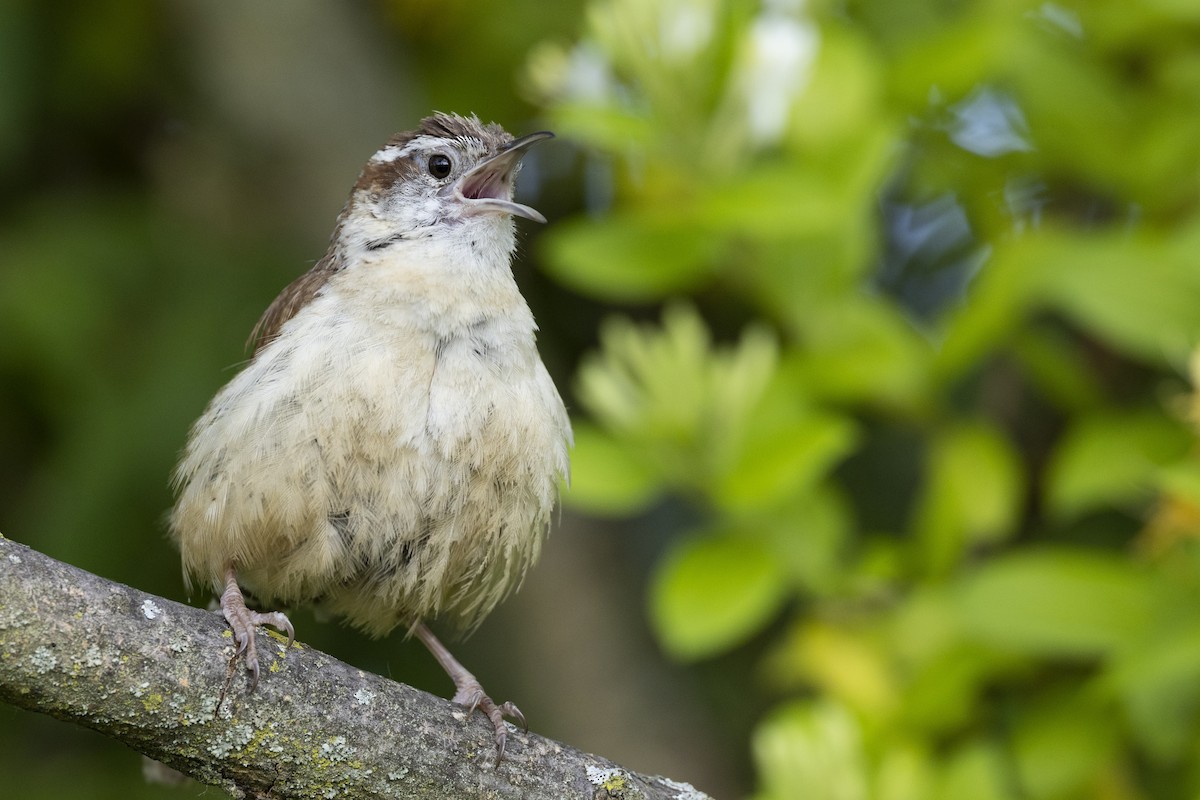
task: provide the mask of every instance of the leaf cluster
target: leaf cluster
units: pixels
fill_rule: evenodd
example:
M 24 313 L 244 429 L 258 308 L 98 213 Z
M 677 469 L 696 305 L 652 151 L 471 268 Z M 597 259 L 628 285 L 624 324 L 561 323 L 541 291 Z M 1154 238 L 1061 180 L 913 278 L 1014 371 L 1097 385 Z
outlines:
M 551 230 L 540 244 L 549 270 L 563 283 L 603 301 L 664 307 L 657 324 L 612 318 L 576 378 L 587 419 L 580 422 L 570 504 L 591 514 L 627 518 L 670 503 L 693 509 L 653 571 L 649 614 L 664 650 L 689 662 L 752 646 L 763 654 L 754 680 L 776 703 L 751 736 L 761 798 L 1184 798 L 1200 792 L 1200 460 L 1184 365 L 1200 339 L 1200 66 L 1194 46 L 1200 18 L 1189 4 L 940 2 L 753 3 L 742 0 L 594 0 L 583 34 L 572 46 L 543 44 L 530 55 L 527 83 L 560 130 L 587 145 L 596 189 L 586 213 Z

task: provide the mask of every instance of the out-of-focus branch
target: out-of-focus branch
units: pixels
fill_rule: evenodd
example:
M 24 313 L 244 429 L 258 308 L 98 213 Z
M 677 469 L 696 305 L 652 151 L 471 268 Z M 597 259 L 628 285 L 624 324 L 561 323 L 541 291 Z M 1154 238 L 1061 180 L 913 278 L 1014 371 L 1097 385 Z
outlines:
M 285 641 L 261 631 L 259 649 L 264 675 L 252 694 L 240 663 L 231 670 L 232 638 L 221 616 L 136 590 L 61 563 L 0 536 L 0 699 L 95 729 L 204 783 L 220 786 L 237 798 L 416 798 L 473 797 L 560 800 L 601 798 L 703 800 L 708 796 L 683 783 L 635 774 L 605 760 L 533 734 L 511 731 L 504 761 L 497 768 L 491 727 L 482 717 L 410 687 L 362 671 L 298 643 L 285 650 Z

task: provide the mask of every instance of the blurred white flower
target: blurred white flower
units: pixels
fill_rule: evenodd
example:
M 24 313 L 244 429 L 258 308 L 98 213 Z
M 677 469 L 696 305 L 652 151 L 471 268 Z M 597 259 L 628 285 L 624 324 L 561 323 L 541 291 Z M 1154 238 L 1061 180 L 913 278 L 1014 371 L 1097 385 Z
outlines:
M 686 62 L 708 45 L 712 37 L 714 21 L 714 10 L 711 2 L 699 2 L 689 0 L 685 2 L 664 3 L 660 20 L 660 44 L 663 57 L 672 62 Z
M 803 16 L 803 3 L 770 3 L 751 25 L 746 57 L 741 69 L 737 86 L 745 100 L 751 141 L 759 145 L 772 144 L 780 140 L 786 130 L 793 103 L 807 85 L 818 50 L 820 39 L 816 26 Z

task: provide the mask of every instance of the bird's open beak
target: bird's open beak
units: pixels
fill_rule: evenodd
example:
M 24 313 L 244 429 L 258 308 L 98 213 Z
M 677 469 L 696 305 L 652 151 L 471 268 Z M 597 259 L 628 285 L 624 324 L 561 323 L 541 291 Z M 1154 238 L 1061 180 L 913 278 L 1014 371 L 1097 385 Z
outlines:
M 554 134 L 546 131 L 529 134 L 513 141 L 501 152 L 484 161 L 462 176 L 455 186 L 455 194 L 468 212 L 474 214 L 485 213 L 508 214 L 522 217 L 541 223 L 546 223 L 545 217 L 535 209 L 512 201 L 512 175 L 529 147 L 540 141 L 553 138 Z

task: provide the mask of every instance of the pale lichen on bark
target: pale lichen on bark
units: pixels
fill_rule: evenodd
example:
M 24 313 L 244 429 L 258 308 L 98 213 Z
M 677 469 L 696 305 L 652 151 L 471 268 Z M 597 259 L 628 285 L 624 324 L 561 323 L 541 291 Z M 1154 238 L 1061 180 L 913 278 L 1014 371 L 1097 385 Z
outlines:
M 0 699 L 98 730 L 203 782 L 216 785 L 238 798 L 424 798 L 461 797 L 542 799 L 706 800 L 707 796 L 687 784 L 638 774 L 535 734 L 511 731 L 505 760 L 496 768 L 491 727 L 480 717 L 413 688 L 362 671 L 297 642 L 289 649 L 281 636 L 260 632 L 259 653 L 266 673 L 252 694 L 243 669 L 227 670 L 234 646 L 228 628 L 218 615 L 120 585 L 52 559 L 0 536 Z

